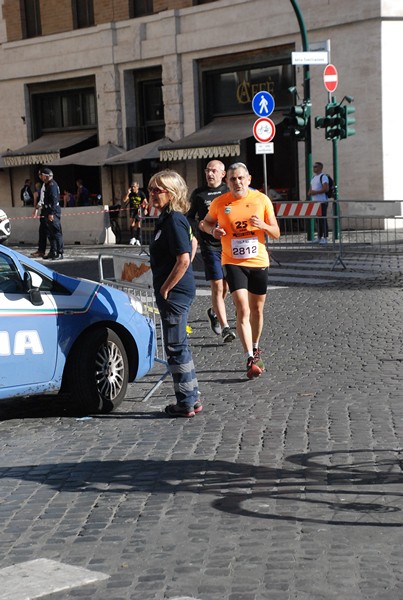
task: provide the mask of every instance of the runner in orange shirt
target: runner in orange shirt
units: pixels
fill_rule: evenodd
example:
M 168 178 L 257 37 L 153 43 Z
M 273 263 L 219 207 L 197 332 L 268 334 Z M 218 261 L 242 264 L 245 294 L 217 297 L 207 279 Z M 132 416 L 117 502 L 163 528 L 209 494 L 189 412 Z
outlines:
M 269 257 L 265 243 L 265 234 L 274 239 L 280 238 L 280 231 L 271 201 L 265 194 L 250 188 L 251 177 L 245 164 L 238 162 L 230 166 L 227 171 L 227 184 L 230 191 L 214 199 L 205 218 L 199 225 L 200 229 L 217 239 L 221 239 L 223 270 L 236 308 L 237 318 L 237 331 L 247 358 L 247 377 L 251 379 L 260 375 L 265 369 L 259 346 L 264 321 L 263 312 L 267 292 Z

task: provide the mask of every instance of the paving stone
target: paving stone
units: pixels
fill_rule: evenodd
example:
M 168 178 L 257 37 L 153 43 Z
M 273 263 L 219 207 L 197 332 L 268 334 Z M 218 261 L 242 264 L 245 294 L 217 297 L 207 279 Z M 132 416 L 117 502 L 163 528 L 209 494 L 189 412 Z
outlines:
M 128 398 L 114 414 L 79 422 L 45 397 L 3 402 L 0 406 L 2 453 L 0 497 L 0 539 L 5 567 L 41 556 L 107 574 L 110 580 L 63 592 L 63 599 L 90 597 L 94 600 L 169 600 L 186 597 L 204 600 L 390 600 L 403 597 L 403 565 L 400 554 L 403 510 L 401 441 L 403 432 L 402 351 L 402 274 L 393 273 L 393 279 L 382 274 L 379 282 L 351 278 L 331 286 L 297 287 L 270 290 L 265 312 L 266 323 L 261 342 L 271 369 L 253 383 L 245 379 L 243 354 L 238 339 L 228 347 L 212 336 L 205 317 L 209 296 L 197 297 L 191 312 L 191 341 L 204 400 L 204 411 L 191 420 L 168 420 L 160 413 L 167 402 L 173 402 L 172 385 L 167 379 L 148 403 L 141 402 L 152 378 L 129 386 Z M 231 325 L 235 314 L 229 307 Z

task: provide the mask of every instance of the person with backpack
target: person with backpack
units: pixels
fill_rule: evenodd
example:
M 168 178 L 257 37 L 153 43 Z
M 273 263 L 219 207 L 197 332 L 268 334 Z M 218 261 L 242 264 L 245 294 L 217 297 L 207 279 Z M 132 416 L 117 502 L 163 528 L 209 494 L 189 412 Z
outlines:
M 308 196 L 312 197 L 314 200 L 321 203 L 321 216 L 318 220 L 318 238 L 312 243 L 327 244 L 329 228 L 328 230 L 327 216 L 329 193 L 329 178 L 327 174 L 323 173 L 323 163 L 316 161 L 313 166 L 313 175 L 308 193 Z
M 33 206 L 34 204 L 34 196 L 31 187 L 31 181 L 30 179 L 26 179 L 23 186 L 20 191 L 20 198 L 23 205 L 24 206 Z

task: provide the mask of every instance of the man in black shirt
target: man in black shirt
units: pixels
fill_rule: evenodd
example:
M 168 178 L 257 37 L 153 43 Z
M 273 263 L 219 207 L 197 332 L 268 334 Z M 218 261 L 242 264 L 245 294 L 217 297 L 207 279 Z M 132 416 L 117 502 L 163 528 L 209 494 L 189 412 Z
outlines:
M 33 191 L 32 193 L 31 185 L 31 181 L 30 179 L 26 179 L 23 186 L 20 191 L 20 197 L 21 201 L 23 204 L 23 206 L 33 206 L 34 202 Z
M 206 280 L 210 282 L 211 289 L 212 307 L 208 309 L 207 313 L 212 331 L 217 335 L 221 334 L 224 342 L 229 342 L 236 338 L 235 332 L 228 326 L 225 303 L 225 298 L 229 289 L 224 278 L 221 262 L 221 242 L 215 239 L 208 233 L 198 230 L 201 254 L 204 262 Z M 212 160 L 206 165 L 205 172 L 207 185 L 194 190 L 190 198 L 191 206 L 187 216 L 193 227 L 203 220 L 207 214 L 211 203 L 216 197 L 228 191 L 227 185 L 222 181 L 226 174 L 224 164 L 218 160 Z
M 135 180 L 129 188 L 127 193 L 123 199 L 124 207 L 129 203 L 130 217 L 130 244 L 141 246 L 141 222 L 143 217 L 147 216 L 148 212 L 148 203 L 144 192 L 139 189 L 139 183 Z

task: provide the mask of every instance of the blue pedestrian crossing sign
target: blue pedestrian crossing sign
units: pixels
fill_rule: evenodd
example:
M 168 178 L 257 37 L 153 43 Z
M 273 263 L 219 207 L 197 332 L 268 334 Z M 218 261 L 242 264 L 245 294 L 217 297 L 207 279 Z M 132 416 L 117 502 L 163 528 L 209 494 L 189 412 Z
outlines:
M 255 114 L 259 117 L 267 117 L 271 115 L 273 111 L 275 106 L 275 102 L 273 96 L 269 92 L 265 91 L 261 91 L 256 94 L 253 98 L 252 103 L 252 108 Z

